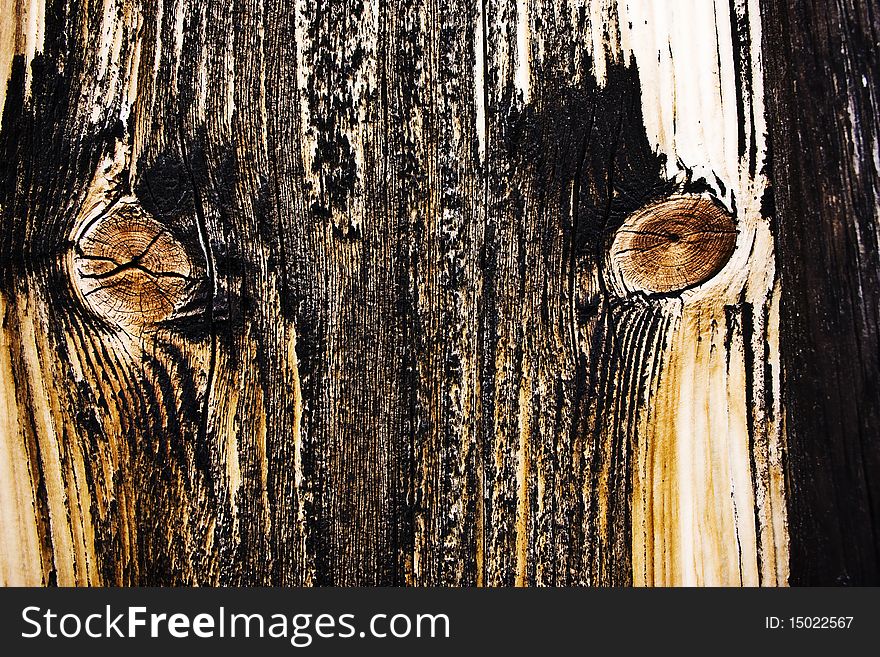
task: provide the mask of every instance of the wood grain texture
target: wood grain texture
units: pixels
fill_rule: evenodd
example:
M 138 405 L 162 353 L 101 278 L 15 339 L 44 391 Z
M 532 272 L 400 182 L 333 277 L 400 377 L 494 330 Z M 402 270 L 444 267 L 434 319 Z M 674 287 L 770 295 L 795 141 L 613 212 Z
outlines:
M 6 4 L 0 40 L 0 74 L 8 78 L 0 137 L 0 578 L 6 584 L 393 585 L 775 585 L 789 582 L 789 513 L 802 520 L 816 490 L 794 501 L 809 470 L 786 464 L 780 360 L 780 307 L 792 310 L 775 271 L 797 261 L 796 249 L 775 254 L 776 224 L 769 205 L 761 12 L 756 1 L 655 3 L 638 0 L 439 0 L 435 2 L 220 0 L 38 0 Z M 658 207 L 680 204 L 675 235 L 665 226 L 664 261 L 677 274 L 662 276 L 645 261 L 620 260 L 620 243 Z M 686 231 L 698 214 L 702 240 Z
M 773 197 L 778 230 L 780 278 L 784 291 L 780 312 L 787 332 L 781 355 L 786 378 L 785 396 L 788 451 L 786 474 L 791 491 L 789 498 L 792 544 L 792 583 L 803 585 L 880 584 L 880 386 L 880 187 L 878 103 L 880 16 L 874 3 L 836 2 L 804 5 L 768 3 L 764 10 L 767 77 L 775 82 L 768 89 L 772 137 Z

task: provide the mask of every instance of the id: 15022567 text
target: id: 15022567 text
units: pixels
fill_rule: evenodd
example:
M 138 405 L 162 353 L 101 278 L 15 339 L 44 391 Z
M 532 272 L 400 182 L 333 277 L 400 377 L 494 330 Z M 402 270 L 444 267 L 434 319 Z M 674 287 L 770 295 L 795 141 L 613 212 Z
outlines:
M 786 618 L 774 616 L 765 616 L 765 629 L 828 629 L 832 630 L 847 629 L 851 629 L 854 617 L 852 616 L 793 616 Z

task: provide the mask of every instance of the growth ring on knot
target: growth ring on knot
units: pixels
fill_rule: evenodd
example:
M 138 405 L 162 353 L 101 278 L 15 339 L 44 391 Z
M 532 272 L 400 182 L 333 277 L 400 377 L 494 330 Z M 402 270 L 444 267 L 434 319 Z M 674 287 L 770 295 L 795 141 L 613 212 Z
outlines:
M 157 323 L 169 318 L 190 296 L 194 279 L 193 264 L 182 244 L 163 226 L 142 209 L 135 199 L 117 201 L 110 210 L 90 223 L 75 241 L 71 276 L 85 303 L 98 315 L 112 322 L 129 326 L 143 326 Z
M 655 293 L 672 293 L 703 283 L 718 273 L 725 265 L 735 250 L 737 231 L 734 217 L 717 202 L 707 197 L 692 195 L 677 195 L 648 205 L 631 215 L 616 232 L 610 252 L 611 262 L 629 287 Z

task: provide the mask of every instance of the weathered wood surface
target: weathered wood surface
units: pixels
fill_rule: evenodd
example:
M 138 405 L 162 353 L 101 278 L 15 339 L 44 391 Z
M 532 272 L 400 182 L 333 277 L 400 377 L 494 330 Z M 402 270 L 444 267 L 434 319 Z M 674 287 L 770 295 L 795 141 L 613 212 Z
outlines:
M 822 14 L 734 1 L 443 0 L 438 2 L 220 0 L 4 0 L 0 60 L 5 95 L 0 137 L 0 579 L 9 584 L 359 584 L 482 585 L 775 584 L 877 579 L 876 482 L 877 278 L 876 187 L 875 59 L 857 50 L 838 58 L 807 38 L 822 31 L 876 43 L 876 19 L 866 10 Z M 827 57 L 839 62 L 832 79 L 849 87 L 859 121 L 810 115 L 810 102 L 791 103 L 801 78 L 810 79 Z M 857 185 L 842 173 L 816 186 L 797 158 L 804 143 L 842 170 L 856 162 Z M 814 59 L 790 60 L 778 40 L 795 19 L 790 37 Z M 819 280 L 806 258 L 827 254 L 839 278 Z M 824 540 L 851 530 L 859 540 L 823 558 Z M 821 395 L 826 385 L 857 393 L 838 405 Z M 854 131 L 812 134 L 810 118 Z M 845 333 L 857 326 L 863 335 L 836 343 L 815 330 Z M 840 325 L 820 322 L 841 302 Z M 843 86 L 821 100 L 837 110 Z M 836 522 L 831 503 L 853 503 Z M 827 401 L 829 411 L 817 426 L 814 409 Z M 765 76 L 772 113 L 765 124 Z M 778 162 L 767 157 L 767 128 Z M 862 369 L 845 383 L 851 361 Z
M 768 88 L 779 267 L 783 293 L 780 312 L 786 339 L 781 342 L 781 357 L 786 376 L 784 395 L 787 434 L 792 580 L 801 584 L 880 584 L 880 243 L 880 100 L 880 11 L 875 2 L 849 1 L 805 5 L 768 2 L 764 12 L 767 77 L 778 82 Z

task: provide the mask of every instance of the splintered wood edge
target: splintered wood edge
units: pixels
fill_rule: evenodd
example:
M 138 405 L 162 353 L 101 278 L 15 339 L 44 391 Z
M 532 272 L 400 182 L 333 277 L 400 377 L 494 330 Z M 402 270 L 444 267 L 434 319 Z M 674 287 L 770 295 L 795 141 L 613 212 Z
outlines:
M 679 195 L 649 204 L 631 215 L 616 232 L 610 251 L 610 263 L 627 288 L 662 294 L 675 293 L 705 283 L 721 271 L 735 250 L 738 233 L 734 217 L 716 201 L 705 196 Z

